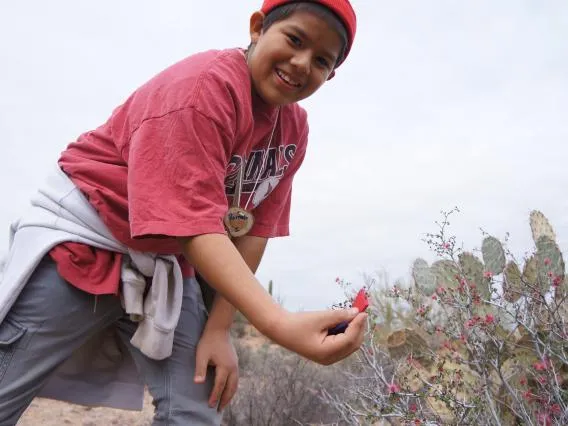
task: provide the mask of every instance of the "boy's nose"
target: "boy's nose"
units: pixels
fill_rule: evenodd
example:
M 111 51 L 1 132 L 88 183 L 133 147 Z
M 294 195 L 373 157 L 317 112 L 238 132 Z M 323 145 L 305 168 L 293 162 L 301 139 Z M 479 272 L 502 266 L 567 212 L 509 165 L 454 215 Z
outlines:
M 304 52 L 299 52 L 294 55 L 291 60 L 291 64 L 295 67 L 297 71 L 305 75 L 308 75 L 310 70 L 311 57 L 311 53 L 306 51 L 302 51 Z

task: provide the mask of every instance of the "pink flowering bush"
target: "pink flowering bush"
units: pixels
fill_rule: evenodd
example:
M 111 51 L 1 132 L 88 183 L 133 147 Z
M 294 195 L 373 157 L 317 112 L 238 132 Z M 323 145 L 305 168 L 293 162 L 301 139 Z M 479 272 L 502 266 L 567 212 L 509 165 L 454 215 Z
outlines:
M 529 217 L 535 248 L 534 253 L 519 263 L 498 238 L 484 234 L 480 256 L 464 251 L 448 233 L 449 219 L 458 209 L 445 213 L 436 233 L 428 234 L 425 240 L 438 259 L 431 265 L 419 258 L 413 263 L 413 285 L 371 290 L 368 339 L 357 355 L 357 364 L 343 372 L 351 386 L 340 397 L 323 388 L 322 399 L 335 408 L 343 423 L 356 425 L 387 423 L 405 425 L 568 425 L 568 306 L 564 259 L 557 245 L 554 231 L 542 213 L 535 211 Z M 349 284 L 338 280 L 346 288 Z

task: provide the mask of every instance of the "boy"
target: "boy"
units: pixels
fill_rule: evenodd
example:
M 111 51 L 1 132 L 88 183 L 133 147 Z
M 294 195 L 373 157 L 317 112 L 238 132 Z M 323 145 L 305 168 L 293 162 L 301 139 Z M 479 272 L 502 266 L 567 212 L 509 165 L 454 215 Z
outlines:
M 32 200 L 30 209 L 12 228 L 10 249 L 0 288 L 0 424 L 14 424 L 34 397 L 40 395 L 86 404 L 139 409 L 141 386 L 136 370 L 154 398 L 156 425 L 220 424 L 220 413 L 235 393 L 238 380 L 237 359 L 228 334 L 236 307 L 255 327 L 278 344 L 321 364 L 335 363 L 357 350 L 363 340 L 365 315 L 354 310 L 291 313 L 276 304 L 254 277 L 269 238 L 287 235 L 292 181 L 305 155 L 308 129 L 306 114 L 296 103 L 316 92 L 346 58 L 355 37 L 356 17 L 348 0 L 289 1 L 265 0 L 260 11 L 250 17 L 250 48 L 206 52 L 194 55 L 163 71 L 133 93 L 100 128 L 82 135 L 62 153 L 58 166 Z M 207 313 L 197 278 L 215 289 L 215 298 Z M 352 321 L 344 334 L 329 337 L 327 330 L 342 321 Z

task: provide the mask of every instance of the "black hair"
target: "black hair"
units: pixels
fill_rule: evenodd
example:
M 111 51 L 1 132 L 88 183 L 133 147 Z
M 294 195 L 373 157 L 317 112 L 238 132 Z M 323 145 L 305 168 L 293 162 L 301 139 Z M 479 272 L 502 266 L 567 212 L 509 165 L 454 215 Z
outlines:
M 341 63 L 344 59 L 348 42 L 347 30 L 341 19 L 330 9 L 318 3 L 306 1 L 299 1 L 297 2 L 289 3 L 276 7 L 267 14 L 263 22 L 263 31 L 267 31 L 273 24 L 289 17 L 297 11 L 307 11 L 314 14 L 327 22 L 337 33 L 340 37 L 342 44 L 338 57 L 336 61 L 336 65 Z

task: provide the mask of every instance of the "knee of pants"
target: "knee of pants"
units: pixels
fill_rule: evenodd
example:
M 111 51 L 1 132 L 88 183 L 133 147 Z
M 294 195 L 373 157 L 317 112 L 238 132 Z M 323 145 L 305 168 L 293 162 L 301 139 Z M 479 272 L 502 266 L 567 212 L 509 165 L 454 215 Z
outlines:
M 206 399 L 189 394 L 182 395 L 181 393 L 171 392 L 169 397 L 155 398 L 153 403 L 155 407 L 155 412 L 153 426 L 184 426 L 188 425 L 203 426 L 220 426 L 222 419 L 222 413 L 219 413 L 216 408 L 209 407 Z

